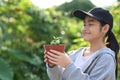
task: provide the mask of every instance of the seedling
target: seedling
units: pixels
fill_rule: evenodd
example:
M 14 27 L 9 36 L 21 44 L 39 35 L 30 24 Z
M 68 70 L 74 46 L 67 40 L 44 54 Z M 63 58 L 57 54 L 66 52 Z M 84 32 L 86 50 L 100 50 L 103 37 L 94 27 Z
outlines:
M 53 36 L 53 39 L 50 44 L 55 45 L 57 45 L 61 43 L 61 37 L 57 37 Z
M 44 48 L 47 52 L 51 50 L 54 50 L 64 53 L 65 49 L 65 45 L 63 44 L 61 44 L 61 37 L 57 37 L 53 36 L 53 40 L 49 43 L 51 44 L 44 45 Z

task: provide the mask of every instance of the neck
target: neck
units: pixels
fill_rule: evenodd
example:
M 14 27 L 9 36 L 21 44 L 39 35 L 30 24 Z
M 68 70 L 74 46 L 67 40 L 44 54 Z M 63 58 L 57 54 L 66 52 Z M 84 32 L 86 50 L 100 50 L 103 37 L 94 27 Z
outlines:
M 89 47 L 90 51 L 89 49 L 90 53 L 91 53 L 96 51 L 102 48 L 105 48 L 106 47 L 104 43 L 100 41 L 95 41 L 97 42 L 91 42 L 90 45 L 90 49 Z

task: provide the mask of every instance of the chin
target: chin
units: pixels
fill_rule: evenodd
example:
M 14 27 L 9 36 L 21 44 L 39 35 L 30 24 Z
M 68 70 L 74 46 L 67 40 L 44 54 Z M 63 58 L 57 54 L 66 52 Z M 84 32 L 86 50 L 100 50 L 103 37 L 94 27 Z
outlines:
M 84 41 L 90 42 L 90 40 L 85 38 L 84 37 Z

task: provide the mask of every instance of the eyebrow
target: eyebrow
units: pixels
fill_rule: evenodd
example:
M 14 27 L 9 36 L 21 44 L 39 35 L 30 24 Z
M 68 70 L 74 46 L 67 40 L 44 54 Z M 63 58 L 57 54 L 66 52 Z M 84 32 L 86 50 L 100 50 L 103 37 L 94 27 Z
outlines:
M 93 22 L 95 21 L 92 19 L 90 19 L 86 22 L 90 22 L 88 23 Z M 85 24 L 85 19 L 84 22 Z

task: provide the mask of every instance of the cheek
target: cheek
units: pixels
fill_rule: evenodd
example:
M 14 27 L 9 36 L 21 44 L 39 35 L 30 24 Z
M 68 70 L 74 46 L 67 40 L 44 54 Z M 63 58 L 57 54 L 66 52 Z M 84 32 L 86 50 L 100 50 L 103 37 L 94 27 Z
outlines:
M 91 40 L 97 40 L 102 38 L 103 36 L 102 32 L 98 30 L 94 31 L 91 33 Z
M 100 34 L 99 31 L 95 30 L 88 30 L 90 31 L 86 34 L 84 34 L 84 30 L 82 33 L 84 40 L 89 41 L 93 40 L 99 37 Z
M 91 33 L 94 34 L 99 34 L 101 31 L 99 27 L 95 26 L 94 28 L 90 28 Z
M 92 37 L 96 37 L 100 35 L 100 31 L 96 29 L 97 30 L 91 30 L 91 33 Z

